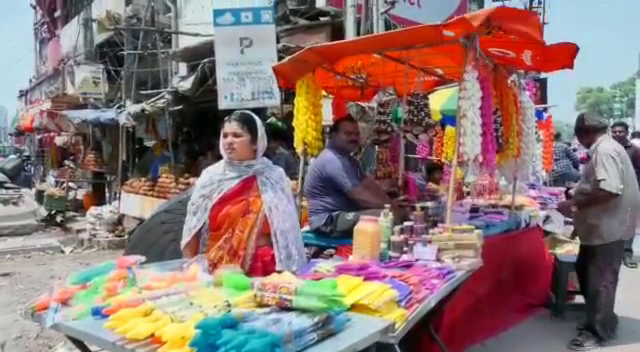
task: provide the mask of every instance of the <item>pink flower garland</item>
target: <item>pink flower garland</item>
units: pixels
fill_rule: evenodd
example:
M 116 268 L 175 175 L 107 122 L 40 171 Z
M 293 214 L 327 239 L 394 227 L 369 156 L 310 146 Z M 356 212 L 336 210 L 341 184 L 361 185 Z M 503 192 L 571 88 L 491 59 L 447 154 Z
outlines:
M 482 124 L 482 147 L 483 155 L 481 167 L 492 176 L 496 169 L 496 161 L 497 149 L 495 132 L 494 127 L 494 116 L 493 114 L 494 108 L 492 84 L 490 81 L 489 71 L 485 69 L 480 69 L 479 81 L 482 92 L 481 114 Z

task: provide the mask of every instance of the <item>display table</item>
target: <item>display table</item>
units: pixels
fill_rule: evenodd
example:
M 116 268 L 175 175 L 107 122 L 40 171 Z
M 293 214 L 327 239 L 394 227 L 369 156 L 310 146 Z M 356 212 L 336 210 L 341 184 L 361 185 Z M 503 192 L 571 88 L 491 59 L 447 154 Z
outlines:
M 140 219 L 148 219 L 155 211 L 159 207 L 167 201 L 164 199 L 154 198 L 125 192 L 121 192 L 120 201 L 120 214 Z
M 153 352 L 158 349 L 148 341 L 136 342 L 130 342 L 103 327 L 104 321 L 89 318 L 83 320 L 68 322 L 63 322 L 55 324 L 52 329 L 67 336 L 77 349 L 82 352 L 91 352 L 87 345 L 93 345 L 110 352 Z M 392 322 L 378 318 L 357 314 L 349 313 L 351 320 L 344 331 L 312 346 L 304 351 L 309 352 L 346 352 L 361 351 L 373 346 L 385 336 L 389 334 L 392 328 Z
M 507 330 L 528 318 L 547 302 L 549 297 L 553 260 L 546 248 L 543 238 L 543 230 L 536 226 L 517 231 L 485 237 L 482 256 L 483 264 L 452 297 L 440 315 L 435 318 L 434 325 L 437 333 L 451 352 L 463 351 L 474 345 L 487 340 Z M 441 351 L 437 341 L 431 336 L 424 334 L 425 327 L 412 330 L 412 339 L 419 341 L 415 351 Z
M 392 321 L 355 313 L 349 313 L 351 320 L 344 331 L 308 348 L 304 352 L 343 352 L 362 351 L 370 348 L 375 351 L 377 343 L 391 345 L 398 351 L 400 350 L 399 343 L 412 328 L 420 323 L 425 323 L 431 327 L 428 314 L 445 300 L 467 280 L 472 277 L 473 271 L 460 271 L 437 292 L 420 305 L 409 317 L 406 324 L 399 329 L 395 330 Z M 102 327 L 105 321 L 89 318 L 78 321 L 62 322 L 53 325 L 52 329 L 65 335 L 80 352 L 89 352 L 87 345 L 94 345 L 110 352 L 154 352 L 157 348 L 147 341 L 137 342 L 130 342 Z M 435 329 L 430 328 L 430 332 L 434 338 L 438 339 Z M 41 324 L 39 319 L 34 319 Z

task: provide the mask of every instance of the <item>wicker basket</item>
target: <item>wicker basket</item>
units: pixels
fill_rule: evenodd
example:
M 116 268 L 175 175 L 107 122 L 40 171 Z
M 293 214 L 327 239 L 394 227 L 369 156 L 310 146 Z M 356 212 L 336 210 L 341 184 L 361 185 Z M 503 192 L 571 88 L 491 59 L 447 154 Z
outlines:
M 68 201 L 66 196 L 61 196 L 45 195 L 44 201 L 43 205 L 46 211 L 66 211 L 68 205 Z

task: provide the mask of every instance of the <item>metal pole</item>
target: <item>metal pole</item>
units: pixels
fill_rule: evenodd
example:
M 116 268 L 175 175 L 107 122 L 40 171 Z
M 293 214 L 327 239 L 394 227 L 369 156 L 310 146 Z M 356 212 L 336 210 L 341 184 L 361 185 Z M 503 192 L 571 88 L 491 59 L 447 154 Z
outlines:
M 90 62 L 94 61 L 95 56 L 94 49 L 93 26 L 93 22 L 91 17 L 92 7 L 92 1 L 85 1 L 85 8 L 83 9 L 82 16 L 83 37 L 84 55 L 84 60 Z
M 385 32 L 385 16 L 382 12 L 385 4 L 384 0 L 373 0 L 372 20 L 374 29 L 374 33 L 381 33 Z
M 461 131 L 460 124 L 460 100 L 459 98 L 456 113 L 455 139 L 453 159 L 451 162 L 451 169 L 449 179 L 447 198 L 445 224 L 447 225 L 451 225 L 453 204 L 455 200 L 455 195 L 456 177 L 458 164 L 460 137 Z M 465 61 L 462 67 L 463 72 L 470 58 L 469 55 L 469 51 L 474 49 L 469 45 L 476 45 L 471 43 L 475 43 L 474 41 L 468 42 L 463 42 L 465 49 L 464 53 L 465 55 Z M 460 78 L 460 84 L 462 83 L 464 78 Z
M 346 0 L 344 8 L 344 18 L 345 24 L 344 22 L 345 39 L 351 39 L 356 37 L 357 35 L 356 18 L 357 20 L 357 0 Z
M 378 0 L 362 0 L 362 13 L 360 17 L 360 28 L 359 35 L 362 36 L 368 34 L 369 11 L 375 14 L 375 6 L 373 6 Z M 374 21 L 373 33 L 376 33 L 375 23 Z

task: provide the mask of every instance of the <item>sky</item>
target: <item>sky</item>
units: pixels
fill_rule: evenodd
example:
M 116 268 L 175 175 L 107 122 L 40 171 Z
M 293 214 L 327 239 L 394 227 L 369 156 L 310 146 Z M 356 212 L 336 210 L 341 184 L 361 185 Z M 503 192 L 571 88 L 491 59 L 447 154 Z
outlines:
M 548 0 L 547 25 L 545 29 L 545 39 L 549 42 L 571 41 L 577 43 L 581 49 L 573 71 L 565 71 L 553 74 L 549 79 L 549 103 L 559 105 L 552 110 L 555 119 L 571 121 L 577 116 L 574 108 L 575 96 L 578 89 L 585 86 L 609 86 L 630 76 L 638 69 L 638 56 L 640 52 L 640 41 L 637 37 L 640 33 L 640 0 Z M 8 109 L 11 117 L 17 108 L 16 98 L 18 90 L 26 87 L 34 68 L 33 49 L 33 13 L 28 0 L 4 1 L 0 19 L 0 104 Z M 524 0 L 510 0 L 515 6 Z M 484 0 L 489 4 L 493 0 Z
M 575 96 L 578 88 L 588 86 L 607 86 L 632 76 L 638 69 L 640 49 L 640 0 L 548 0 L 547 20 L 548 24 L 545 28 L 545 39 L 548 43 L 570 41 L 579 44 L 580 50 L 573 71 L 564 71 L 550 75 L 548 83 L 549 103 L 559 105 L 552 110 L 553 118 L 573 122 L 577 114 L 574 109 Z
M 34 70 L 33 45 L 33 13 L 28 0 L 13 0 L 11 1 L 4 1 L 0 13 L 0 106 L 6 107 L 9 112 L 9 119 L 13 117 L 17 108 L 17 96 L 18 90 L 28 87 L 28 81 Z

